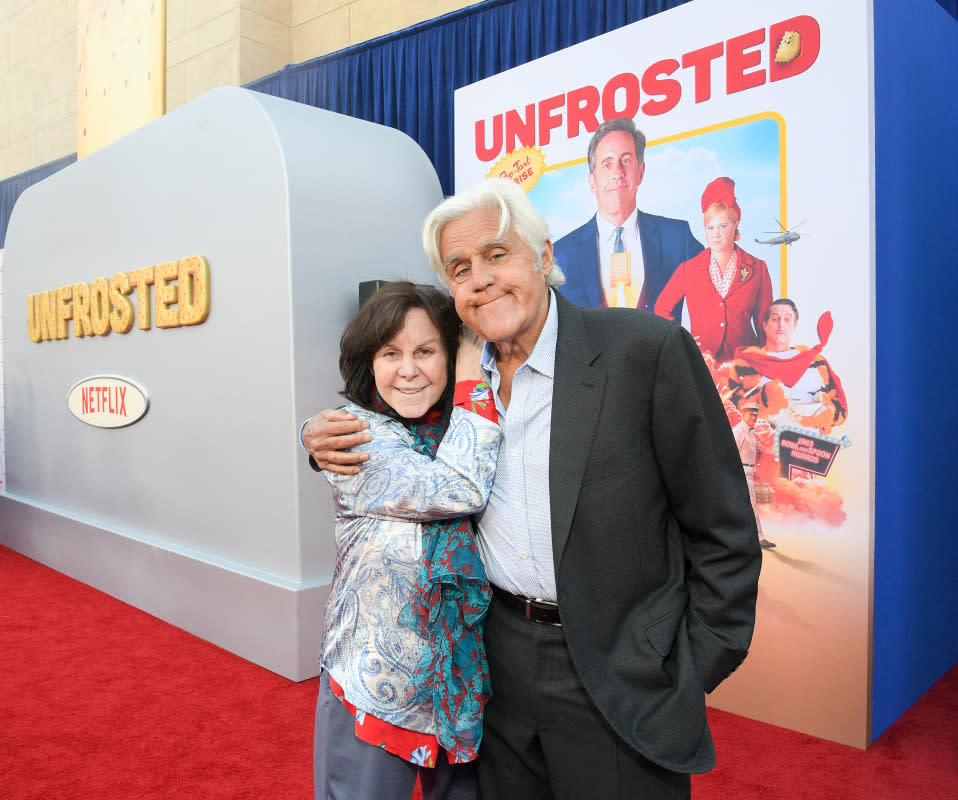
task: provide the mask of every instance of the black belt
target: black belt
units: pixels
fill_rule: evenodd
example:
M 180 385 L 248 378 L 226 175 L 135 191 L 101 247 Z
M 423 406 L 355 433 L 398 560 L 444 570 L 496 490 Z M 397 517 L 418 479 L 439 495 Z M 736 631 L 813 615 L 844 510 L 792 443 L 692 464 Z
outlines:
M 556 626 L 561 626 L 558 604 L 546 600 L 530 598 L 514 595 L 498 587 L 491 585 L 494 597 L 506 605 L 521 612 L 526 618 L 536 622 Z

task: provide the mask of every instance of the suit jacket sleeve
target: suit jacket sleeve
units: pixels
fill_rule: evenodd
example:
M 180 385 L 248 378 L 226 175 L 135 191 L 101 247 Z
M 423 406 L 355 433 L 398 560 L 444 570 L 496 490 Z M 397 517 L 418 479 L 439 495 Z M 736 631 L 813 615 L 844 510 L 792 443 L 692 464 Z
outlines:
M 655 455 L 685 552 L 689 598 L 687 622 L 693 658 L 706 692 L 710 692 L 736 668 L 747 654 L 752 635 L 761 558 L 755 519 L 740 458 L 722 403 L 695 342 L 685 330 L 675 325 L 666 336 L 658 361 L 653 394 L 653 440 Z
M 560 289 L 561 294 L 572 302 L 587 307 L 601 307 L 601 292 L 598 276 L 598 256 L 596 244 L 597 227 L 595 216 L 583 225 L 565 235 L 555 242 L 555 260 L 566 276 L 566 281 Z
M 655 303 L 654 313 L 670 320 L 674 319 L 673 312 L 686 295 L 685 282 L 685 273 L 688 262 L 686 261 L 679 265 L 666 284 Z
M 685 227 L 687 260 L 702 252 L 706 248 L 694 235 L 691 230 L 691 227 L 686 223 Z

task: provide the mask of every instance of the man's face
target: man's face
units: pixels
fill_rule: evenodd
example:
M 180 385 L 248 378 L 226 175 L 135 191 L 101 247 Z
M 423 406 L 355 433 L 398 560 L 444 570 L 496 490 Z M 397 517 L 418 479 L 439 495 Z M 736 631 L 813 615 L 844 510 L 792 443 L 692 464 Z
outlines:
M 474 210 L 444 227 L 440 237 L 440 253 L 459 316 L 468 327 L 481 337 L 497 345 L 506 344 L 512 347 L 527 347 L 530 353 L 542 329 L 548 312 L 548 293 L 544 278 L 552 271 L 552 244 L 547 243 L 541 272 L 536 270 L 533 250 L 511 230 L 500 236 L 498 210 L 482 208 Z
M 791 340 L 797 321 L 794 310 L 788 304 L 773 304 L 770 308 L 768 321 L 763 325 L 766 337 L 766 349 L 775 352 L 781 352 L 789 349 Z
M 589 187 L 596 197 L 599 214 L 614 224 L 619 225 L 629 216 L 636 207 L 636 193 L 644 175 L 645 163 L 637 161 L 634 139 L 627 131 L 613 131 L 602 137 L 595 152 L 594 170 L 589 176 Z
M 757 409 L 751 408 L 747 408 L 742 410 L 742 417 L 749 428 L 754 428 L 757 421 L 758 415 Z

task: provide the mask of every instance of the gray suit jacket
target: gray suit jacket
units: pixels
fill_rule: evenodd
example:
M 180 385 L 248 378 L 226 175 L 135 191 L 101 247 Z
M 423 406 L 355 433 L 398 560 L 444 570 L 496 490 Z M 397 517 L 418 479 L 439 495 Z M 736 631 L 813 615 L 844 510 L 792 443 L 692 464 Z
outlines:
M 583 309 L 557 295 L 558 330 L 550 454 L 550 501 L 560 615 L 571 655 L 590 697 L 617 733 L 650 760 L 675 771 L 702 772 L 714 767 L 715 755 L 705 715 L 704 692 L 710 692 L 743 661 L 751 641 L 761 557 L 755 521 L 741 464 L 724 409 L 696 345 L 682 327 L 643 311 L 619 309 Z

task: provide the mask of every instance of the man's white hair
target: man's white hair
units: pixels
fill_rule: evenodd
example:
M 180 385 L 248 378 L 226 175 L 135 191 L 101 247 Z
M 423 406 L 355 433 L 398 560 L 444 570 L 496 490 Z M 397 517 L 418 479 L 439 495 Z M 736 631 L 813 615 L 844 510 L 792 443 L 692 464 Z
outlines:
M 440 240 L 444 227 L 475 210 L 489 208 L 499 212 L 499 229 L 497 235 L 501 237 L 511 230 L 533 251 L 536 270 L 541 270 L 547 242 L 551 239 L 547 222 L 535 208 L 523 190 L 512 180 L 493 177 L 472 188 L 445 199 L 427 217 L 423 226 L 423 245 L 432 267 L 447 287 L 448 280 L 440 250 Z M 565 282 L 565 277 L 558 265 L 553 261 L 552 271 L 546 276 L 546 285 L 556 288 Z

